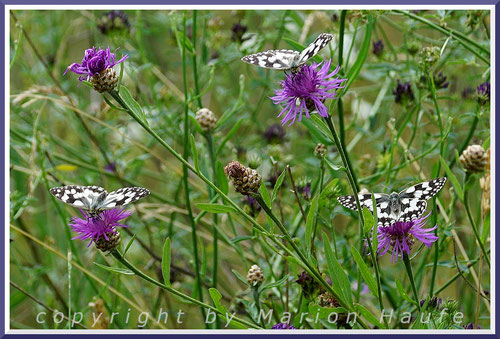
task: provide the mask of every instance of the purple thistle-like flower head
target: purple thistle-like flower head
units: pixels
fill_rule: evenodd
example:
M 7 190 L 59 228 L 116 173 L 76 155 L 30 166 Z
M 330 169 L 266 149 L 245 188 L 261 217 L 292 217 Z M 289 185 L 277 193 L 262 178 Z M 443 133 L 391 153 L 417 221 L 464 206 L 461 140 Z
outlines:
M 286 323 L 279 323 L 275 325 L 270 329 L 278 329 L 278 330 L 282 329 L 297 330 L 297 328 L 290 324 Z
M 86 50 L 83 58 L 81 64 L 74 63 L 69 66 L 64 73 L 65 74 L 70 71 L 71 71 L 77 74 L 80 74 L 79 81 L 88 80 L 95 75 L 100 73 L 108 68 L 112 68 L 112 67 L 128 58 L 128 55 L 123 56 L 120 60 L 116 61 L 116 49 L 113 54 L 110 50 L 109 46 L 105 50 L 94 47 Z
M 89 246 L 94 242 L 95 242 L 102 236 L 107 240 L 109 240 L 106 234 L 109 232 L 117 234 L 116 227 L 129 227 L 126 225 L 119 222 L 132 214 L 132 211 L 125 211 L 125 208 L 113 208 L 113 209 L 102 211 L 97 218 L 84 210 L 80 210 L 84 218 L 74 217 L 69 225 L 73 231 L 79 234 L 72 239 L 78 239 L 82 240 L 91 239 Z
M 324 102 L 326 99 L 335 98 L 336 93 L 339 88 L 345 88 L 342 84 L 346 79 L 332 78 L 339 72 L 339 66 L 332 72 L 328 74 L 331 64 L 331 60 L 318 64 L 308 65 L 303 66 L 295 73 L 287 74 L 285 80 L 280 82 L 282 89 L 275 90 L 275 96 L 270 98 L 275 104 L 284 104 L 284 108 L 278 116 L 279 117 L 284 116 L 281 121 L 282 125 L 286 124 L 291 125 L 295 122 L 298 115 L 298 120 L 301 121 L 304 111 L 307 118 L 310 118 L 310 111 L 316 110 L 321 117 L 328 117 L 328 112 Z
M 398 261 L 403 255 L 405 252 L 409 256 L 412 246 L 417 239 L 425 245 L 430 248 L 432 243 L 436 241 L 438 238 L 432 231 L 436 229 L 437 225 L 432 228 L 426 229 L 423 228 L 430 213 L 428 215 L 409 222 L 401 222 L 399 221 L 389 226 L 378 228 L 378 244 L 377 253 L 380 255 L 384 255 L 392 246 L 392 253 L 391 262 Z

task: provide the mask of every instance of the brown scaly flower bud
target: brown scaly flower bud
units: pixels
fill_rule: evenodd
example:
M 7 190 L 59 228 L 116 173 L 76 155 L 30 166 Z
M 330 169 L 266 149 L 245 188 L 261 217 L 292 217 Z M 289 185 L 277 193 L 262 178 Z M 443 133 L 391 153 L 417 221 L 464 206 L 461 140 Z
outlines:
M 250 285 L 254 287 L 259 286 L 264 280 L 264 276 L 261 268 L 257 265 L 252 265 L 247 274 L 247 280 Z
M 470 173 L 477 173 L 482 172 L 486 169 L 488 162 L 488 158 L 487 154 L 484 149 L 481 145 L 470 145 L 464 150 L 460 156 L 459 160 L 461 164 L 466 171 Z
M 100 238 L 95 242 L 96 249 L 97 248 L 103 252 L 107 253 L 110 252 L 116 248 L 119 244 L 121 239 L 120 234 L 117 230 L 116 232 L 106 232 L 106 237 L 102 236 L 98 237 Z M 108 239 L 105 238 L 107 237 Z
M 107 68 L 101 72 L 96 74 L 89 79 L 94 86 L 94 88 L 97 92 L 102 93 L 107 92 L 113 90 L 117 86 L 118 82 L 118 76 L 116 72 L 113 68 Z
M 256 170 L 244 166 L 237 161 L 233 161 L 228 163 L 224 169 L 226 174 L 232 181 L 234 187 L 236 191 L 244 195 L 249 195 L 257 193 L 260 187 L 261 183 L 261 177 Z
M 321 159 L 322 158 L 326 155 L 327 150 L 325 145 L 321 143 L 318 143 L 314 150 L 314 154 L 317 158 Z
M 339 302 L 328 292 L 324 292 L 318 296 L 318 302 L 319 306 L 324 307 L 334 308 L 339 307 L 341 306 Z
M 216 126 L 217 120 L 213 112 L 206 108 L 202 108 L 196 112 L 196 114 L 195 118 L 198 123 L 201 127 L 204 132 L 209 132 L 214 130 Z

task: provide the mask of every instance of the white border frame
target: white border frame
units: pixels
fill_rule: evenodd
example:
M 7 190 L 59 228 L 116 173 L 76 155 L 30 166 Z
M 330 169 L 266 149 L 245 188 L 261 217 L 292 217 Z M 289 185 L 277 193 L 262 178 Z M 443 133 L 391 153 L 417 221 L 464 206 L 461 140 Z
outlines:
M 10 189 L 9 167 L 10 163 L 10 74 L 9 66 L 10 62 L 10 10 L 110 10 L 114 9 L 129 10 L 139 9 L 144 10 L 253 10 L 261 9 L 274 10 L 294 9 L 299 10 L 310 10 L 312 5 L 285 5 L 261 5 L 244 5 L 5 5 L 5 66 L 5 131 L 5 166 L 4 191 L 5 205 L 5 263 L 5 330 L 7 334 L 138 334 L 227 334 L 284 334 L 288 335 L 335 334 L 345 335 L 362 334 L 453 334 L 461 335 L 480 334 L 490 335 L 496 333 L 496 321 L 495 258 L 496 253 L 495 244 L 495 174 L 496 143 L 495 130 L 495 72 L 496 68 L 495 61 L 496 44 L 495 37 L 496 22 L 494 5 L 318 5 L 314 4 L 314 10 L 365 9 L 369 10 L 384 9 L 396 9 L 409 10 L 422 9 L 431 10 L 444 9 L 465 10 L 469 9 L 480 10 L 490 10 L 490 61 L 490 84 L 493 89 L 490 100 L 491 170 L 491 206 L 490 232 L 491 258 L 492 264 L 490 272 L 491 281 L 490 302 L 491 307 L 490 330 L 402 330 L 398 329 L 390 330 L 300 330 L 291 332 L 271 330 L 175 330 L 150 329 L 146 330 L 113 329 L 107 330 L 26 330 L 10 329 L 10 238 Z

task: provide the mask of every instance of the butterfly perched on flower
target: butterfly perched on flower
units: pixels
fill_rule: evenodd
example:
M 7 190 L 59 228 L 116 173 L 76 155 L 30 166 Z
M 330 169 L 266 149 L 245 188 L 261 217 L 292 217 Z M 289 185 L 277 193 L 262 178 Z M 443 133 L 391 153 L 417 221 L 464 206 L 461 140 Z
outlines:
M 389 226 L 398 221 L 407 222 L 417 219 L 425 212 L 427 205 L 427 201 L 436 195 L 444 186 L 447 179 L 444 177 L 434 179 L 430 181 L 420 183 L 405 189 L 398 193 L 394 192 L 390 194 L 374 193 L 375 203 L 377 210 L 378 226 Z M 336 198 L 340 204 L 349 209 L 357 210 L 356 202 L 353 195 L 347 195 Z M 361 207 L 366 207 L 373 213 L 372 193 L 358 195 Z
M 291 70 L 293 71 L 305 63 L 313 57 L 333 39 L 333 35 L 326 33 L 322 33 L 307 47 L 301 52 L 293 50 L 270 50 L 263 52 L 248 55 L 241 58 L 241 61 L 264 68 L 278 70 Z
M 67 204 L 86 210 L 93 215 L 98 215 L 101 211 L 123 206 L 130 204 L 142 198 L 147 197 L 150 193 L 149 189 L 138 187 L 125 187 L 109 193 L 104 188 L 97 186 L 85 186 L 70 185 L 66 186 L 56 187 L 50 189 L 49 191 L 53 196 Z

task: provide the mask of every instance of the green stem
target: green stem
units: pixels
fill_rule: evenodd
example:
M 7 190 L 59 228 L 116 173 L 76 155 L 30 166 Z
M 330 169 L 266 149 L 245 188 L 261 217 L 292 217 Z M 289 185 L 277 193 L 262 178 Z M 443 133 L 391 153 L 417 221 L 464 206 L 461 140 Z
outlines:
M 213 253 L 212 284 L 214 288 L 217 288 L 217 280 L 218 246 L 218 229 L 217 231 L 218 223 L 218 219 L 217 214 L 213 213 Z M 216 165 L 214 144 L 211 132 L 208 132 L 206 135 L 208 152 L 212 169 L 213 181 L 217 186 L 217 180 Z M 211 191 L 212 198 L 215 194 L 212 189 Z M 216 198 L 215 202 L 218 200 Z
M 489 65 L 490 61 L 481 55 L 470 46 L 476 47 L 480 51 L 486 53 L 489 58 L 491 52 L 485 48 L 475 41 L 471 39 L 464 34 L 458 31 L 449 28 L 445 28 L 439 25 L 419 16 L 407 11 L 401 10 L 393 10 L 393 12 L 405 15 L 410 17 L 415 20 L 419 21 L 444 34 L 447 36 L 454 36 L 460 38 L 458 39 L 465 48 L 472 52 L 479 57 Z
M 355 199 L 358 212 L 360 220 L 360 236 L 363 234 L 364 217 L 363 216 L 361 206 L 359 201 L 358 192 L 358 188 L 355 175 L 351 165 L 348 159 L 345 151 L 340 141 L 330 115 L 329 117 L 324 118 L 331 132 L 334 141 L 341 157 L 343 164 L 346 169 L 347 176 Z M 363 246 L 363 242 L 361 236 L 360 238 L 360 250 L 362 251 Z
M 343 61 L 344 39 L 345 23 L 347 10 L 342 10 L 340 17 L 339 39 L 338 52 L 339 54 L 338 59 L 338 63 L 341 71 L 341 75 L 343 75 L 343 70 L 342 65 Z M 342 99 L 341 96 L 338 100 L 338 113 L 340 137 L 341 142 L 343 147 L 345 147 L 345 128 L 344 123 L 343 108 Z
M 126 259 L 115 248 L 111 253 L 116 259 L 136 275 L 145 280 L 183 299 L 199 306 L 203 309 L 209 309 L 214 312 L 224 317 L 228 316 L 223 313 L 216 308 L 181 292 L 176 290 L 173 288 L 161 283 L 142 272 Z M 233 321 L 249 327 L 250 328 L 258 328 L 254 324 L 242 319 L 233 316 Z
M 192 39 L 193 51 L 192 55 L 193 73 L 194 78 L 195 96 L 197 101 L 198 107 L 198 108 L 202 108 L 202 103 L 201 98 L 199 94 L 200 93 L 199 88 L 199 84 L 197 68 L 197 57 L 196 48 L 197 26 L 197 12 L 195 9 L 193 12 L 192 35 Z
M 469 173 L 466 176 L 464 191 L 464 203 L 467 215 L 472 227 L 474 234 L 482 252 L 485 259 L 488 265 L 488 267 L 491 267 L 490 263 L 490 259 L 482 241 L 478 230 L 470 209 L 469 200 L 469 181 L 470 181 L 472 177 Z
M 261 195 L 259 194 L 254 196 L 253 196 L 260 205 L 264 211 L 273 221 L 278 227 L 302 262 L 306 266 L 309 271 L 322 286 L 334 297 L 341 302 L 341 306 L 348 310 L 352 309 L 352 305 L 344 304 L 342 300 L 332 288 L 324 279 L 321 274 L 316 268 L 315 266 L 308 261 L 306 256 L 297 245 L 293 240 L 291 236 L 284 226 L 274 214 L 264 201 Z M 367 328 L 363 321 L 361 319 L 357 318 L 358 323 L 364 328 Z
M 411 265 L 408 255 L 404 252 L 403 253 L 403 261 L 409 278 L 412 289 L 417 307 L 420 313 L 421 310 L 420 303 L 412 272 Z
M 188 180 L 188 168 L 184 164 L 183 169 L 183 184 L 185 192 L 185 201 L 188 214 L 188 218 L 191 226 L 192 242 L 195 271 L 195 284 L 198 296 L 198 297 L 203 302 L 203 292 L 201 282 L 201 276 L 198 249 L 198 240 L 195 221 L 193 215 L 191 206 L 189 185 Z M 187 162 L 189 155 L 189 127 L 188 104 L 187 79 L 186 62 L 186 15 L 184 12 L 183 21 L 183 28 L 184 32 L 183 37 L 184 40 L 182 46 L 182 69 L 184 88 L 184 126 L 183 149 L 183 157 Z M 204 320 L 205 318 L 205 311 L 202 307 L 201 312 Z M 208 324 L 204 325 L 208 328 Z

